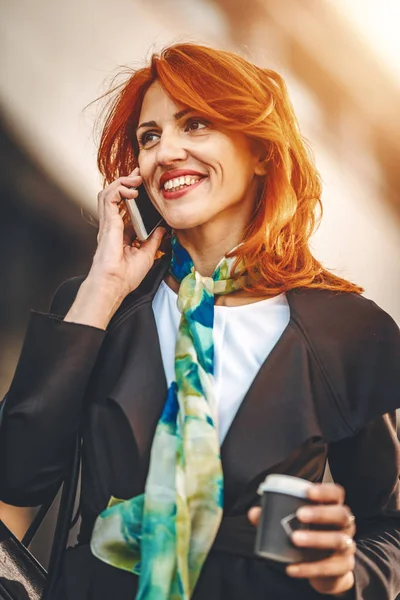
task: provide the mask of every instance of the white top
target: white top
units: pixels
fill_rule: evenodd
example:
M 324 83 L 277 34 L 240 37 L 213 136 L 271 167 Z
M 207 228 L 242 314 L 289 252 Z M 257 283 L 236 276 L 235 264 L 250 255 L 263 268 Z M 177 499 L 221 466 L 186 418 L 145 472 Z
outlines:
M 214 339 L 214 373 L 218 414 L 218 428 L 220 445 L 221 445 L 241 403 L 260 368 L 281 336 L 289 321 L 290 315 L 289 307 L 285 293 L 253 303 L 239 306 L 215 306 L 213 335 Z M 177 295 L 163 280 L 157 291 L 152 304 L 159 336 L 162 358 L 168 386 L 175 380 L 174 365 L 176 338 L 181 315 L 177 307 Z

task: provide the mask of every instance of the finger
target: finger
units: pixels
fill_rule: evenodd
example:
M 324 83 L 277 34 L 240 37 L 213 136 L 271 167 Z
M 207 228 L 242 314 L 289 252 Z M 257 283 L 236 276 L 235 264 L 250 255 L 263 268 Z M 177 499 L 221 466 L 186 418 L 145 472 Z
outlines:
M 134 229 L 131 223 L 130 223 L 124 227 L 123 240 L 124 246 L 132 246 L 132 243 L 136 236 Z
M 300 563 L 293 565 L 286 566 L 286 571 L 289 576 L 297 578 L 303 578 L 334 577 L 341 577 L 354 570 L 355 564 L 354 552 L 349 552 L 345 554 L 336 554 L 326 559 L 319 561 L 307 563 Z
M 139 173 L 139 169 L 135 168 L 130 174 L 122 176 L 113 181 L 107 189 L 109 190 L 113 190 L 121 185 L 129 188 L 138 186 L 142 184 L 143 180 Z
M 103 200 L 104 205 L 119 205 L 123 200 L 135 198 L 138 196 L 138 190 L 135 188 L 120 184 L 114 189 L 110 190 L 104 195 Z
M 146 254 L 153 260 L 156 253 L 161 243 L 163 237 L 166 232 L 165 228 L 161 226 L 156 228 L 155 230 L 147 240 L 141 243 L 140 250 L 142 253 Z
M 151 266 L 156 258 L 156 254 L 162 241 L 163 237 L 167 230 L 163 227 L 158 227 L 151 235 L 148 239 L 144 241 L 140 241 L 136 238 L 131 241 L 129 250 L 131 255 L 135 255 L 139 253 L 146 263 Z
M 137 166 L 131 171 L 132 172 L 128 174 L 129 178 L 131 176 L 135 176 L 139 175 L 140 177 L 140 170 L 138 166 Z
M 142 180 L 139 174 L 139 169 L 135 168 L 129 176 L 118 178 L 98 193 L 98 215 L 99 227 L 97 241 L 99 243 L 103 234 L 107 203 L 116 204 L 120 205 L 124 199 L 137 197 L 137 193 L 131 193 L 130 190 L 135 187 L 141 184 Z M 125 207 L 121 207 L 121 211 L 125 211 Z M 114 208 L 112 214 L 116 214 Z
M 118 206 L 119 213 L 122 218 L 125 228 L 130 227 L 131 225 L 130 215 L 129 215 L 127 207 L 125 202 L 121 202 Z
M 120 204 L 123 200 L 137 197 L 138 192 L 133 184 L 134 180 L 130 180 L 127 178 L 120 178 L 112 183 L 112 184 L 100 192 L 98 196 L 98 201 L 102 206 L 99 210 L 99 216 L 101 211 L 104 213 L 104 207 L 108 204 Z M 120 179 L 125 179 L 123 184 Z
M 349 508 L 345 506 L 334 504 L 336 505 L 321 505 L 301 507 L 296 514 L 297 517 L 301 522 L 309 524 L 324 524 L 333 526 L 342 529 L 350 529 L 354 523 L 354 518 Z
M 123 213 L 127 211 L 126 206 L 121 205 L 123 198 L 136 198 L 138 191 L 120 185 L 117 187 L 111 188 L 111 186 L 101 191 L 98 195 L 98 216 L 99 220 L 98 243 L 101 239 L 106 225 L 111 217 L 117 216 L 119 212 L 123 217 Z
M 103 205 L 107 202 L 115 204 L 115 203 L 119 203 L 124 199 L 130 197 L 129 191 L 132 190 L 132 191 L 136 190 L 136 186 L 134 184 L 134 180 L 129 180 L 129 178 L 123 178 L 125 183 L 122 183 L 121 178 L 111 183 L 111 184 L 99 192 L 98 197 L 98 201 L 102 203 Z
M 261 508 L 259 507 L 252 507 L 248 512 L 248 517 L 250 521 L 254 526 L 258 525 L 261 514 Z
M 354 581 L 355 581 L 353 572 L 347 572 L 344 576 L 338 577 L 328 577 L 312 578 L 308 581 L 314 589 L 321 594 L 328 595 L 333 595 L 345 597 L 342 595 L 354 587 Z M 350 597 L 354 597 L 353 595 Z
M 120 186 L 114 190 L 103 198 L 103 220 L 101 232 L 102 234 L 106 231 L 108 231 L 110 227 L 114 227 L 114 223 L 116 219 L 118 224 L 123 229 L 126 222 L 127 208 L 123 200 L 128 199 L 133 199 L 137 197 L 138 193 L 136 189 L 128 188 L 124 186 Z M 125 222 L 123 216 L 125 213 Z
M 126 175 L 119 177 L 109 184 L 104 190 L 112 190 L 121 185 L 125 185 L 128 187 L 134 187 L 142 183 L 142 177 L 140 176 L 139 169 L 136 167 L 132 172 Z
M 346 552 L 349 550 L 355 552 L 355 544 L 352 537 L 341 531 L 320 531 L 304 530 L 302 531 L 295 531 L 291 537 L 292 541 L 296 546 L 320 549 L 329 549 L 338 552 Z
M 127 187 L 136 187 L 142 184 L 143 180 L 141 176 L 136 174 L 132 174 L 127 176 L 121 177 L 117 180 L 120 185 L 123 185 Z
M 321 484 L 315 484 L 310 487 L 307 494 L 309 499 L 319 503 L 340 504 L 344 504 L 345 498 L 345 492 L 344 488 L 340 485 L 335 483 L 323 483 Z

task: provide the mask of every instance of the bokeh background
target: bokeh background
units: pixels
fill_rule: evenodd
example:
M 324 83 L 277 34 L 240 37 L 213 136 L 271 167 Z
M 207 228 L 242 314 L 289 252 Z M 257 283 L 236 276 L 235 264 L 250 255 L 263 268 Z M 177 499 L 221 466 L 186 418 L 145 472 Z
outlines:
M 102 183 L 96 168 L 96 137 L 92 131 L 101 106 L 88 104 L 108 89 L 120 66 L 141 66 L 151 53 L 174 41 L 202 42 L 238 52 L 259 65 L 277 70 L 285 77 L 304 136 L 311 142 L 324 185 L 324 219 L 312 242 L 315 254 L 329 268 L 364 287 L 365 293 L 400 322 L 400 39 L 398 35 L 400 8 L 399 0 L 186 0 L 1 0 L 0 42 L 0 398 L 5 394 L 14 373 L 31 307 L 46 312 L 54 289 L 67 277 L 87 272 L 96 246 L 96 230 L 82 216 L 96 213 L 96 197 Z M 24 531 L 33 511 L 0 506 L 0 515 L 18 536 Z M 50 525 L 46 526 L 32 547 L 41 560 L 46 561 Z

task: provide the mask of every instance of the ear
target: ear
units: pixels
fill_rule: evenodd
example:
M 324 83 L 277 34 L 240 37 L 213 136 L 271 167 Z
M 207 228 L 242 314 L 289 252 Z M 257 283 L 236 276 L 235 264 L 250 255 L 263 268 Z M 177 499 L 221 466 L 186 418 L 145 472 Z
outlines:
M 268 156 L 268 152 L 264 144 L 258 140 L 252 140 L 252 152 L 255 160 L 254 165 L 254 175 L 264 176 L 267 174 Z
M 264 176 L 267 174 L 267 161 L 264 156 L 257 159 L 257 160 L 254 167 L 254 171 L 255 175 Z

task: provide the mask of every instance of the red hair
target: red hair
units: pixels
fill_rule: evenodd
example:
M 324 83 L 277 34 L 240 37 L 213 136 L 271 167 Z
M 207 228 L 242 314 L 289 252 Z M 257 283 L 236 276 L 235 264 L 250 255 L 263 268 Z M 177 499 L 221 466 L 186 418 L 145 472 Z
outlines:
M 248 289 L 254 291 L 269 291 L 271 295 L 299 287 L 309 287 L 361 293 L 363 289 L 326 270 L 313 256 L 309 247 L 309 240 L 322 213 L 321 196 L 321 183 L 310 152 L 302 136 L 282 77 L 274 71 L 257 67 L 238 55 L 200 45 L 186 43 L 169 46 L 159 54 L 153 54 L 150 65 L 130 73 L 127 81 L 110 91 L 116 93 L 108 110 L 102 132 L 98 154 L 98 166 L 106 184 L 131 172 L 138 162 L 138 149 L 135 132 L 138 122 L 144 95 L 151 84 L 157 79 L 168 95 L 176 102 L 199 112 L 227 130 L 238 130 L 261 145 L 265 154 L 265 176 L 259 195 L 253 218 L 243 236 L 243 243 L 234 254 L 244 259 L 252 283 Z

